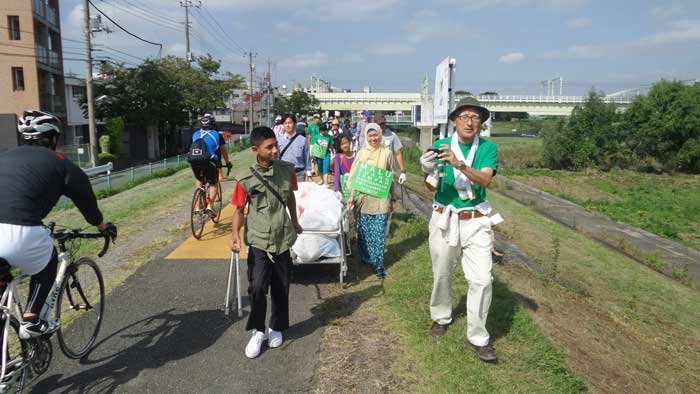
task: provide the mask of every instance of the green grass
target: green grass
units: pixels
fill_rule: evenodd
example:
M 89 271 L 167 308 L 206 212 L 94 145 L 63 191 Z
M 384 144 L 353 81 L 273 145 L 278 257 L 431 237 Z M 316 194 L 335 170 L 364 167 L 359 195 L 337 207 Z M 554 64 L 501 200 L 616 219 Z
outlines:
M 488 326 L 501 359 L 496 365 L 481 363 L 466 345 L 464 297 L 468 288 L 459 267 L 454 272 L 454 292 L 455 320 L 445 337 L 436 340 L 427 334 L 430 326 L 429 307 L 432 278 L 427 242 L 427 222 L 423 219 L 409 214 L 393 214 L 392 237 L 388 240 L 386 261 L 390 275 L 384 284 L 385 293 L 378 299 L 378 317 L 388 322 L 392 330 L 400 339 L 398 357 L 391 371 L 399 374 L 411 387 L 412 393 L 570 393 L 586 391 L 582 377 L 570 372 L 565 353 L 546 339 L 523 306 L 497 272 Z
M 626 170 L 614 170 L 610 172 L 587 173 L 536 169 L 506 169 L 500 173 L 564 198 L 584 207 L 589 210 L 599 212 L 615 220 L 641 228 L 665 238 L 679 242 L 691 248 L 700 249 L 700 175 L 688 175 L 684 174 L 668 175 L 647 174 Z
M 499 171 L 504 169 L 523 168 L 536 168 L 542 166 L 542 140 L 538 138 L 510 137 L 493 137 L 488 139 L 497 145 L 498 155 L 498 161 Z

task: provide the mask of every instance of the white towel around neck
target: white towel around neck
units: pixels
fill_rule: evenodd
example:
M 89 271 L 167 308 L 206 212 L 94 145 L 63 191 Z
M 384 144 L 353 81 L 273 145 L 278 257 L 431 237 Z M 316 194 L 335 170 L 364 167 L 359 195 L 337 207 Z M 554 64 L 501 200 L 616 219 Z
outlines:
M 454 186 L 462 200 L 470 200 L 474 198 L 471 182 L 466 175 L 465 175 L 457 168 L 453 168 L 454 178 Z M 465 161 L 468 166 L 471 167 L 475 158 L 475 154 L 479 144 L 479 136 L 476 134 L 472 143 L 466 161 L 459 145 L 459 139 L 456 131 L 452 136 L 450 147 L 459 161 Z

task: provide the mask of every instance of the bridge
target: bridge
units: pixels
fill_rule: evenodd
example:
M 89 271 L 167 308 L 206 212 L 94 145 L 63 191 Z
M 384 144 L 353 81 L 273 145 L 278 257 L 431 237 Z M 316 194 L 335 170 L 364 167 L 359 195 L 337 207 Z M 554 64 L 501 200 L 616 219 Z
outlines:
M 421 93 L 317 93 L 313 95 L 318 99 L 322 110 L 357 111 L 363 110 L 410 113 L 414 106 L 421 105 Z M 526 112 L 532 115 L 543 115 L 566 116 L 570 115 L 576 105 L 582 105 L 585 101 L 587 96 L 562 96 L 492 95 L 476 96 L 480 102 L 493 112 Z M 616 103 L 624 110 L 633 100 L 627 96 L 611 96 L 604 97 L 605 102 Z M 457 101 L 462 97 L 456 97 Z

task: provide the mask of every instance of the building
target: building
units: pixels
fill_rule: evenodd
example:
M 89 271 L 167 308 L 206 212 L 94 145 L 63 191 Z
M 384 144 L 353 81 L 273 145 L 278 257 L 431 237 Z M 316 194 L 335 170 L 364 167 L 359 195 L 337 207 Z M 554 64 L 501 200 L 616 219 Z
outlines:
M 62 144 L 69 145 L 75 145 L 88 143 L 89 137 L 88 119 L 87 119 L 80 103 L 85 101 L 86 91 L 86 81 L 73 75 L 67 75 L 64 77 L 65 91 L 66 115 L 66 120 L 67 126 L 64 130 Z
M 0 114 L 20 116 L 25 109 L 40 109 L 54 113 L 65 121 L 66 117 L 65 94 L 62 59 L 60 23 L 59 14 L 59 0 L 1 0 L 0 5 Z M 0 135 L 9 131 L 2 129 Z

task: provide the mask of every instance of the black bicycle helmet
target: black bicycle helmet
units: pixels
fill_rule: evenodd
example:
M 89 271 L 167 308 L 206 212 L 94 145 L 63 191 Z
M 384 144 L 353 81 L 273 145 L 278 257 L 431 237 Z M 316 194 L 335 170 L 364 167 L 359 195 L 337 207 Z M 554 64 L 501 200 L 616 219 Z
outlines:
M 214 127 L 216 122 L 215 118 L 212 114 L 208 113 L 205 113 L 200 119 L 200 123 L 203 128 L 205 128 L 205 127 L 210 129 Z
M 37 140 L 43 138 L 49 138 L 61 134 L 61 121 L 54 115 L 45 111 L 33 110 L 26 110 L 23 114 L 18 123 L 18 131 L 24 140 Z

